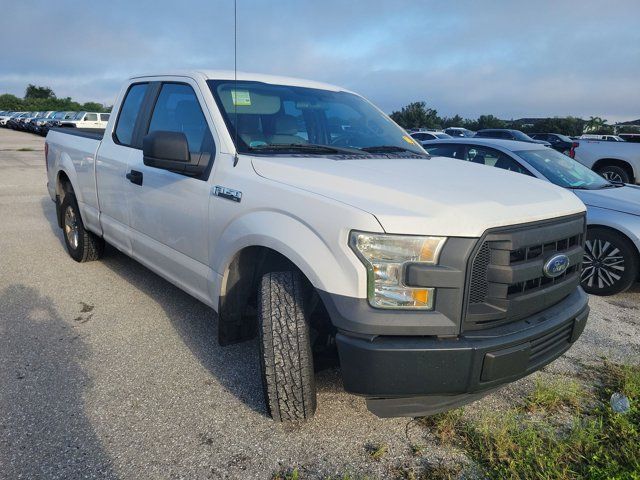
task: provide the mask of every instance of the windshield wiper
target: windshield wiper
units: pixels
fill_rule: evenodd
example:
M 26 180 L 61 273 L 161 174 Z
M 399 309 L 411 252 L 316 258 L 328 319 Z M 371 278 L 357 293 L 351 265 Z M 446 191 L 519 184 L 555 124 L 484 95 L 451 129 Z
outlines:
M 622 182 L 617 182 L 609 180 L 609 183 L 602 186 L 601 188 L 616 188 L 625 186 L 626 185 Z
M 305 143 L 303 144 L 295 144 L 276 143 L 272 144 L 265 144 L 252 147 L 248 147 L 250 151 L 291 151 L 309 153 L 319 153 L 317 154 L 325 153 L 334 154 L 338 153 L 357 154 L 363 155 L 359 149 L 355 149 L 326 145 Z
M 425 155 L 411 149 L 393 145 L 380 145 L 378 146 L 363 147 L 359 150 L 369 153 L 389 153 L 404 152 L 408 152 L 419 155 Z

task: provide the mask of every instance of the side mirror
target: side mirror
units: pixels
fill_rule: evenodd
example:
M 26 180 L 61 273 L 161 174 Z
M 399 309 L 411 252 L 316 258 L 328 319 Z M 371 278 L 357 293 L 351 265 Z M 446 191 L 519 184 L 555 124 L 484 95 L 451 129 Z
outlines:
M 187 139 L 184 133 L 180 132 L 164 131 L 152 131 L 143 138 L 143 161 L 145 165 L 152 167 L 173 171 L 190 175 L 198 175 L 205 171 L 203 167 L 191 163 L 191 158 Z

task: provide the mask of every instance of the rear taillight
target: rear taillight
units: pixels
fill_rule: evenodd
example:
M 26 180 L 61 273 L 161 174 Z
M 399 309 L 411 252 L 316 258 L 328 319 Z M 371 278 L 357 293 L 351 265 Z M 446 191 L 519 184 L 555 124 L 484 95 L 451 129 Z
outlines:
M 45 163 L 47 171 L 48 171 L 48 162 L 47 157 L 48 159 L 48 153 L 49 147 L 47 142 L 46 141 L 44 146 L 45 158 Z
M 578 148 L 579 144 L 580 143 L 574 142 L 573 142 L 571 147 L 569 151 L 569 156 L 574 159 L 575 157 L 575 149 Z

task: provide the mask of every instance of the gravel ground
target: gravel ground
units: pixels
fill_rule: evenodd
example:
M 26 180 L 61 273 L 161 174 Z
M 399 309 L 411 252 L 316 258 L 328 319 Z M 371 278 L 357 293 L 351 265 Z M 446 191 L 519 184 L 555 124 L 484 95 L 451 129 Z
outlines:
M 460 461 L 461 453 L 436 445 L 429 433 L 409 419 L 379 419 L 367 412 L 362 399 L 343 393 L 339 372 L 331 369 L 318 374 L 319 406 L 315 419 L 303 425 L 277 425 L 266 417 L 262 399 L 255 342 L 223 348 L 217 345 L 215 313 L 137 263 L 110 247 L 102 261 L 78 265 L 67 255 L 54 216 L 54 205 L 47 195 L 42 138 L 2 129 L 0 138 L 0 256 L 0 478 L 269 478 L 275 473 L 299 466 L 303 478 L 320 478 L 331 475 L 390 477 L 402 466 L 417 467 L 429 463 Z M 640 351 L 640 287 L 628 293 L 608 298 L 591 298 L 592 313 L 584 335 L 566 355 L 545 369 L 548 374 L 574 375 L 583 363 L 595 362 L 600 356 L 637 363 Z M 529 389 L 533 380 L 527 377 L 467 409 L 499 408 Z M 388 452 L 377 462 L 367 452 L 367 445 L 388 445 Z M 421 455 L 411 455 L 411 444 L 426 445 Z

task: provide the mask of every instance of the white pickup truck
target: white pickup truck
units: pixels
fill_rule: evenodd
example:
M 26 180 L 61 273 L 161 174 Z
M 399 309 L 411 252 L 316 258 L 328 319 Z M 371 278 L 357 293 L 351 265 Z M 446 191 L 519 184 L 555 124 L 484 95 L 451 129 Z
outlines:
M 582 138 L 577 140 L 570 152 L 576 160 L 611 181 L 625 183 L 640 183 L 640 144 L 623 141 L 612 141 Z
M 288 78 L 216 71 L 133 77 L 123 87 L 105 132 L 58 128 L 49 132 L 45 147 L 49 190 L 69 254 L 79 262 L 99 259 L 107 241 L 218 312 L 218 340 L 224 345 L 258 336 L 266 406 L 276 421 L 308 419 L 315 412 L 314 352 L 336 345 L 345 390 L 366 397 L 368 409 L 380 416 L 413 416 L 433 413 L 467 403 L 560 357 L 582 333 L 588 314 L 587 295 L 578 287 L 585 231 L 585 207 L 573 194 L 551 184 L 522 175 L 451 159 L 431 157 L 388 117 L 360 96 L 336 86 Z

